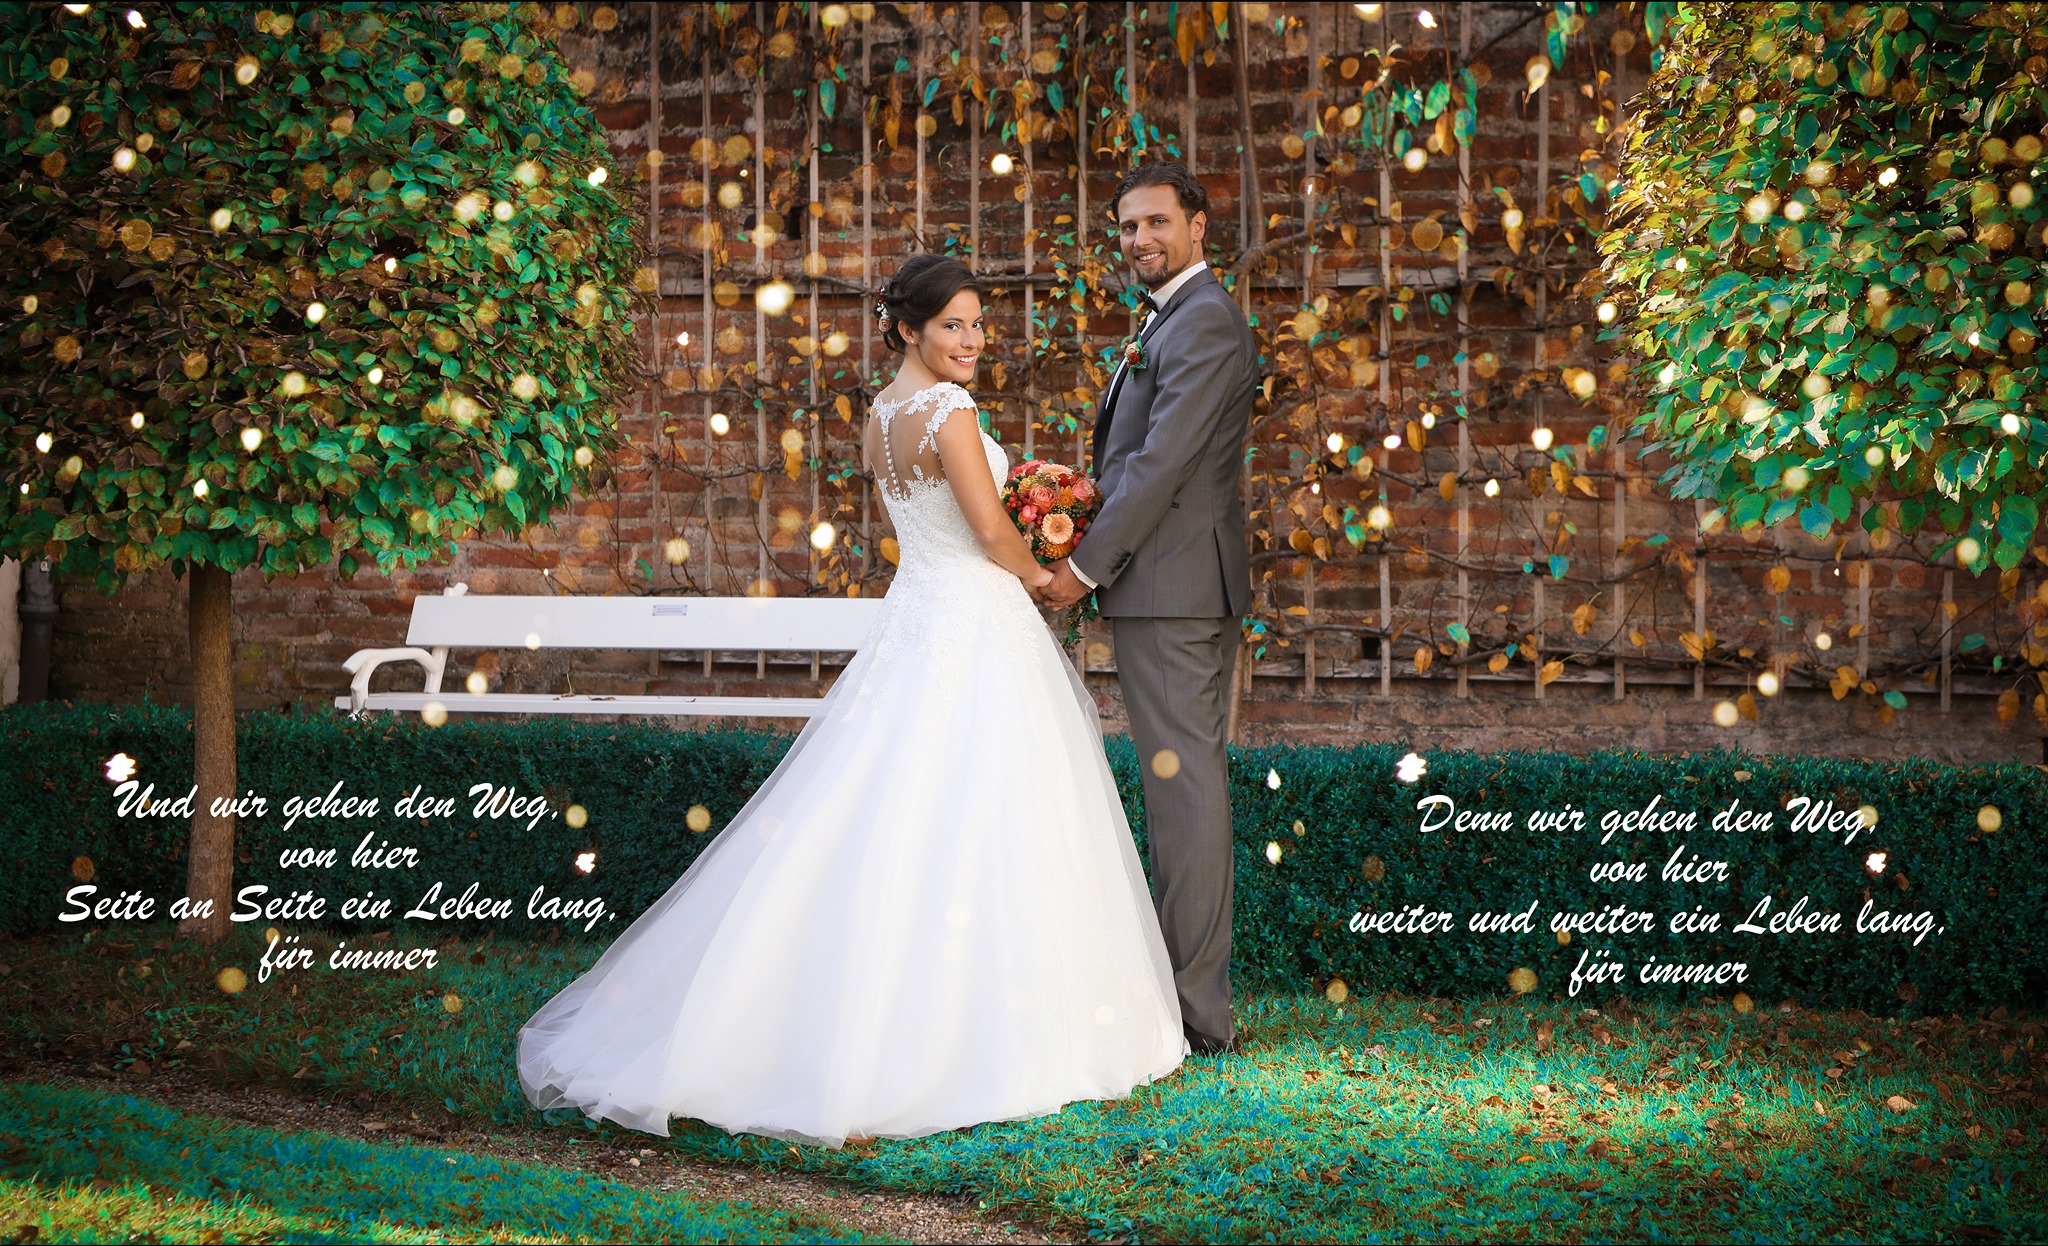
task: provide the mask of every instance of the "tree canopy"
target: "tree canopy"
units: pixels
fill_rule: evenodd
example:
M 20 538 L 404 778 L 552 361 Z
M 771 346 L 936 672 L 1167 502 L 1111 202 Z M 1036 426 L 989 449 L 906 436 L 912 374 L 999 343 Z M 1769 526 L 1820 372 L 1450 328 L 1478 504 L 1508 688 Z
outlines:
M 2035 5 L 2002 2 L 1917 5 L 1767 3 L 1680 5 L 1627 146 L 1614 219 L 1601 244 L 1622 338 L 1638 352 L 1650 392 L 1638 425 L 1677 460 L 1667 477 L 1678 496 L 1712 497 L 1739 528 L 1795 520 L 1817 539 L 1856 519 L 1871 532 L 1889 522 L 1910 535 L 1932 514 L 1965 565 L 2016 567 L 2036 527 L 2048 450 L 2039 352 L 2045 203 L 2032 182 L 2043 153 L 2043 84 L 2048 81 L 2048 15 Z
M 283 574 L 336 560 L 345 576 L 363 563 L 416 565 L 480 530 L 518 531 L 563 504 L 619 442 L 616 410 L 638 367 L 630 311 L 652 291 L 642 207 L 606 173 L 612 150 L 554 50 L 550 12 L 537 4 L 310 4 L 266 8 L 224 4 L 0 8 L 0 322 L 9 341 L 0 354 L 0 456 L 11 496 L 0 516 L 0 551 L 53 558 L 59 572 L 92 576 L 110 593 L 131 573 L 194 563 Z

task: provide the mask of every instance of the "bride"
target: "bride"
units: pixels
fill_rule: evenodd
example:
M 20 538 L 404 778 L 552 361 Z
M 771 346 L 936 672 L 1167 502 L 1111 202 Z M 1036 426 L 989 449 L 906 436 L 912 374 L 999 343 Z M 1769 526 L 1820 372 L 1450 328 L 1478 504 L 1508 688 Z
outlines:
M 969 383 L 984 343 L 979 285 L 959 260 L 924 254 L 907 261 L 875 305 L 886 343 L 905 357 L 893 381 L 874 401 L 863 447 L 899 536 L 900 564 L 872 632 L 771 776 L 666 893 L 518 1032 L 519 1083 L 537 1109 L 564 1106 L 662 1136 L 672 1115 L 696 1118 L 727 1130 L 840 1146 L 850 1137 L 903 1137 L 1052 1113 L 1071 1101 L 1117 1098 L 1176 1069 L 1187 1052 L 1171 964 L 1102 745 L 1095 705 L 1034 606 L 1035 589 L 1050 580 L 999 502 L 1006 452 L 980 429 Z

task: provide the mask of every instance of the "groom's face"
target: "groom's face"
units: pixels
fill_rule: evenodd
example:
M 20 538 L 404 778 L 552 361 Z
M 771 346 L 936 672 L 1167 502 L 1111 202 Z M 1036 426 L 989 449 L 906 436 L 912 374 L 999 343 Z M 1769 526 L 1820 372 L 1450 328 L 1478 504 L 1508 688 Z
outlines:
M 1149 288 L 1156 288 L 1188 267 L 1199 253 L 1206 226 L 1206 213 L 1187 214 L 1181 206 L 1177 193 L 1171 186 L 1149 185 L 1136 187 L 1124 194 L 1117 206 L 1120 245 L 1138 280 Z

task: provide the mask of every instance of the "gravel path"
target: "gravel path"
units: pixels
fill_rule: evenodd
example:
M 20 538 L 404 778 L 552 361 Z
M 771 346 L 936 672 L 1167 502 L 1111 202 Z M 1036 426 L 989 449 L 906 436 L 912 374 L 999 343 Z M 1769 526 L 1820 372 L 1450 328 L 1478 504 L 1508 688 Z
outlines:
M 436 1111 L 429 1120 L 412 1111 L 383 1112 L 260 1086 L 225 1089 L 181 1070 L 138 1076 L 86 1070 L 68 1064 L 30 1063 L 8 1069 L 7 1081 L 117 1090 L 186 1111 L 287 1131 L 319 1131 L 385 1145 L 407 1145 L 415 1141 L 503 1159 L 577 1170 L 648 1190 L 681 1192 L 708 1201 L 747 1201 L 761 1208 L 782 1208 L 837 1220 L 865 1232 L 915 1243 L 1081 1243 L 1089 1240 L 997 1211 L 982 1210 L 973 1198 L 918 1194 L 861 1187 L 813 1174 L 759 1169 L 678 1155 L 650 1139 L 630 1136 L 576 1138 L 565 1130 L 480 1129 Z

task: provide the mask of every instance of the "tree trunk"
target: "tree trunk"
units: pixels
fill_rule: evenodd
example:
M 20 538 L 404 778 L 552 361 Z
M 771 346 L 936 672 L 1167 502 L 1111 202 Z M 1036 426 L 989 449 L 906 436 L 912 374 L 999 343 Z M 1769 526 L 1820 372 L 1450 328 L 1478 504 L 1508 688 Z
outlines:
M 236 822 L 232 813 L 218 817 L 210 811 L 216 797 L 233 802 L 238 790 L 231 637 L 232 579 L 229 571 L 196 563 L 191 566 L 188 599 L 190 648 L 194 674 L 194 777 L 198 790 L 189 843 L 186 893 L 195 910 L 211 902 L 204 915 L 188 915 L 179 922 L 179 935 L 218 944 L 228 932 L 235 849 Z

